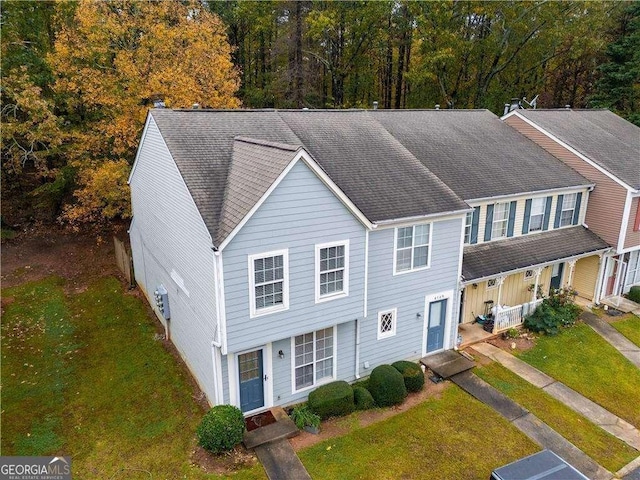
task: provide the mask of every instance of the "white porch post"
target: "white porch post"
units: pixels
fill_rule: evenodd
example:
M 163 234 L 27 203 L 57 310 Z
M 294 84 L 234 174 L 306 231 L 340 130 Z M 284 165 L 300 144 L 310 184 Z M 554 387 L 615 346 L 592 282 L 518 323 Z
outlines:
M 540 276 L 542 272 L 542 268 L 538 268 L 534 270 L 535 276 L 535 280 L 534 287 L 532 295 L 532 302 L 535 302 L 537 299 L 537 291 L 538 289 Z
M 500 309 L 501 301 L 502 286 L 504 282 L 505 278 L 504 276 L 500 276 L 496 278 L 496 280 L 498 285 L 498 289 L 497 300 L 495 307 L 496 309 L 494 319 L 494 323 L 492 333 L 496 333 L 497 321 Z
M 569 271 L 567 279 L 566 286 L 571 287 L 573 283 L 573 276 L 575 267 L 577 260 L 578 259 L 573 259 L 568 261 L 569 267 Z
M 599 259 L 598 274 L 596 282 L 596 286 L 594 292 L 594 296 L 593 300 L 594 304 L 598 305 L 603 295 L 602 291 L 605 284 L 606 267 L 608 256 L 603 252 L 599 254 Z

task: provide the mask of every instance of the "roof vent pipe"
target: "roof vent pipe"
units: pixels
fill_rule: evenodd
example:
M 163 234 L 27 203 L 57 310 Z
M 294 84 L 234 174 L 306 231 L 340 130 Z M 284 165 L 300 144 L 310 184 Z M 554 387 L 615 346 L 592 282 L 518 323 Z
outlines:
M 378 101 L 373 101 L 373 109 L 376 110 L 378 109 Z
M 440 108 L 440 104 L 435 104 L 435 110 L 439 110 Z

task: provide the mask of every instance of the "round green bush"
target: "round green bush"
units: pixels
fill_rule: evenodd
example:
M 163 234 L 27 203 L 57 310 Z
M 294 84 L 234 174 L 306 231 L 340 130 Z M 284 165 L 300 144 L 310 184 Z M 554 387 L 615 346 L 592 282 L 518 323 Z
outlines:
M 375 402 L 370 392 L 366 388 L 359 386 L 353 388 L 354 394 L 354 398 L 355 406 L 357 410 L 365 410 L 373 408 L 375 406 Z
M 423 372 L 419 365 L 413 362 L 407 361 L 399 361 L 392 364 L 392 366 L 398 370 L 402 374 L 405 386 L 408 392 L 419 392 L 424 386 L 425 381 Z
M 323 420 L 333 416 L 342 416 L 353 412 L 355 408 L 354 401 L 354 393 L 352 388 L 346 381 L 335 381 L 319 387 L 310 393 L 308 399 L 308 407 L 315 413 L 320 416 Z
M 369 390 L 378 406 L 383 407 L 394 405 L 402 403 L 407 395 L 407 391 L 402 374 L 396 369 L 390 365 L 381 365 L 373 369 L 369 379 Z
M 237 407 L 229 405 L 220 405 L 214 407 L 206 413 L 196 431 L 199 445 L 210 452 L 217 453 L 231 450 L 243 440 L 243 436 L 245 429 L 244 417 L 241 411 Z
M 630 289 L 627 296 L 628 296 L 629 300 L 634 301 L 632 302 L 640 303 L 640 286 L 634 286 L 630 288 Z

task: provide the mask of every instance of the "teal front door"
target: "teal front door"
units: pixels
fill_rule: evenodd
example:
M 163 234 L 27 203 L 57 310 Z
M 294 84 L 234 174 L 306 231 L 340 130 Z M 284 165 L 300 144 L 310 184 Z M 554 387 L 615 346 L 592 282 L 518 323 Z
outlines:
M 263 361 L 263 349 L 245 353 L 238 356 L 238 365 L 240 392 L 240 402 L 242 412 L 246 412 L 260 408 L 264 406 L 264 384 Z
M 553 265 L 550 283 L 550 293 L 555 289 L 560 289 L 561 285 L 563 270 L 564 263 L 557 263 Z
M 444 345 L 444 333 L 447 305 L 447 299 L 429 302 L 428 313 L 427 338 L 427 347 L 426 349 L 427 353 L 433 352 L 442 349 Z

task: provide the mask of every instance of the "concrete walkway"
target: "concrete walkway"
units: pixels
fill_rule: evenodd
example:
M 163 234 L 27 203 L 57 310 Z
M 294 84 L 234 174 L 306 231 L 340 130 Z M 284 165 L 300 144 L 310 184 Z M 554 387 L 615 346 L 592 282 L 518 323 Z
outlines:
M 619 332 L 607 322 L 601 319 L 596 315 L 590 312 L 583 312 L 580 317 L 588 325 L 597 333 L 601 336 L 637 367 L 640 368 L 640 347 L 636 345 Z
M 592 422 L 636 449 L 640 451 L 640 432 L 632 425 L 558 381 L 501 349 L 486 343 L 473 345 L 476 351 L 501 364 L 530 383 L 544 391 L 578 413 L 584 416 Z
M 450 380 L 456 384 L 468 393 L 495 410 L 540 446 L 552 450 L 592 480 L 609 480 L 613 478 L 612 474 L 594 461 L 583 452 L 531 413 L 469 371 L 465 371 L 451 377 Z

